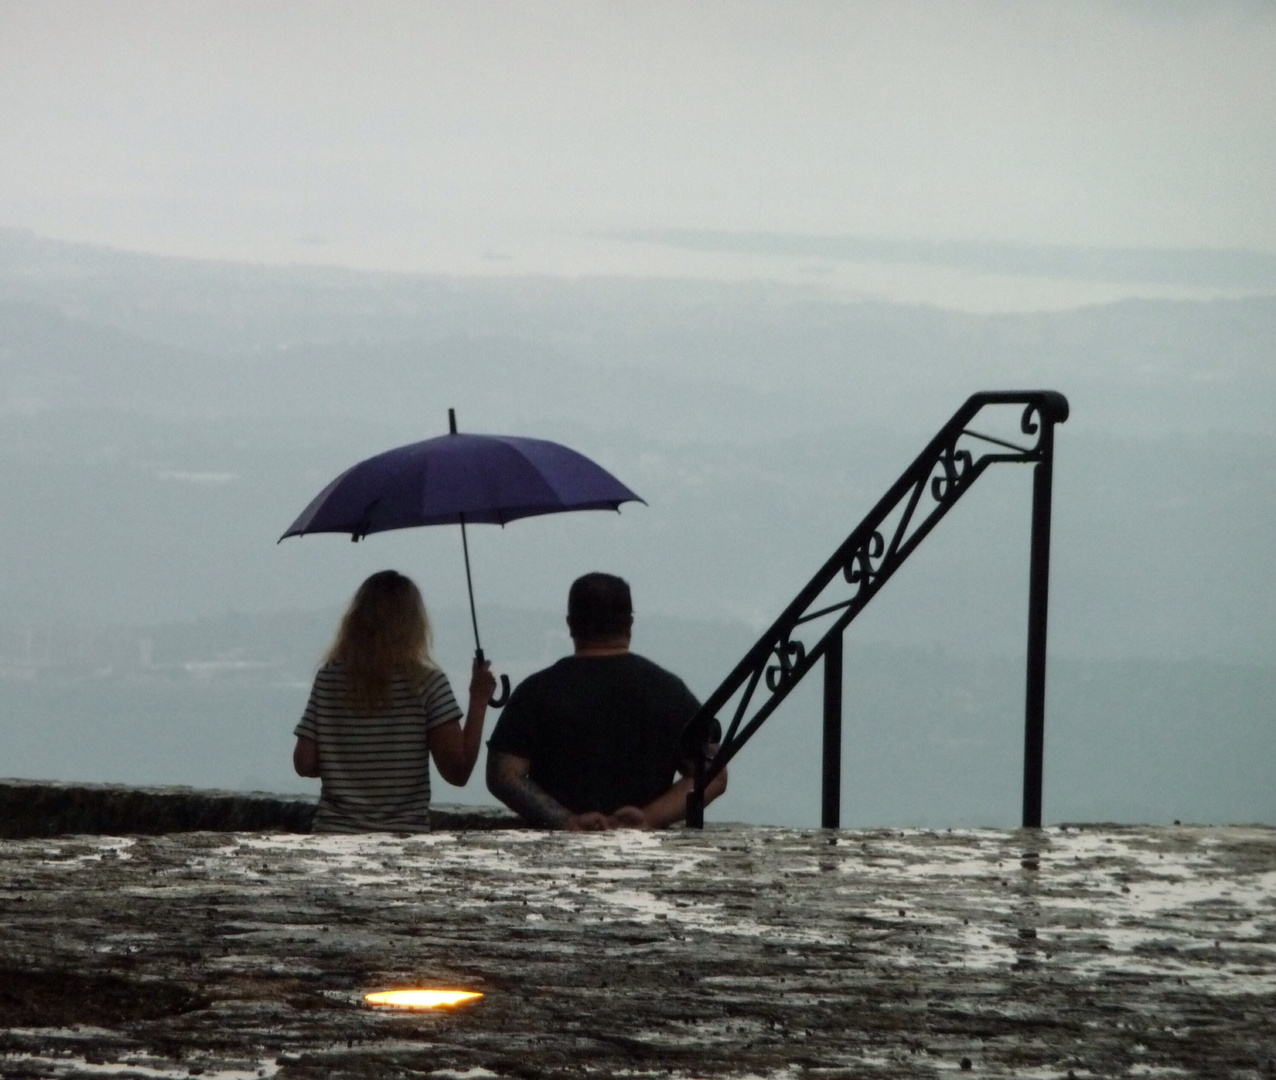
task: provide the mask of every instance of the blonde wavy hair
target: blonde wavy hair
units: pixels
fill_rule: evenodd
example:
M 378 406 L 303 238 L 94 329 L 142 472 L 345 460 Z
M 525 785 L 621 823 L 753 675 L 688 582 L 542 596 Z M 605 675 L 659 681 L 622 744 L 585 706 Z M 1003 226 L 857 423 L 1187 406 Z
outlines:
M 388 703 L 395 674 L 406 676 L 414 685 L 419 685 L 429 670 L 435 667 L 430 651 L 432 634 L 422 595 L 412 580 L 392 569 L 372 574 L 359 587 L 342 619 L 336 636 L 325 657 L 325 662 L 340 662 L 344 667 L 354 705 L 361 708 L 373 708 Z

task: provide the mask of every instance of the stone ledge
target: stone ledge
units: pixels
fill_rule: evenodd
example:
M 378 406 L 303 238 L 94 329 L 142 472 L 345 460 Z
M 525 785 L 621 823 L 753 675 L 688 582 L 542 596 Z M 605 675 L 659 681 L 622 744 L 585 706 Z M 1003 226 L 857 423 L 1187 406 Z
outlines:
M 0 838 L 15 839 L 69 835 L 157 835 L 192 831 L 309 833 L 315 807 L 314 798 L 258 792 L 235 792 L 185 787 L 149 787 L 10 779 L 0 779 Z M 472 830 L 518 827 L 519 821 L 505 811 L 486 807 L 440 805 L 431 809 L 434 828 Z

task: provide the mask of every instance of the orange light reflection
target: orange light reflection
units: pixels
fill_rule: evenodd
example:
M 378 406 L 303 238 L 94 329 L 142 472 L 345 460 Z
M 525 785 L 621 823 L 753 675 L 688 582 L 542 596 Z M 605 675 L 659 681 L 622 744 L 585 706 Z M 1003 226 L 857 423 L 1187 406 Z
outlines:
M 370 1005 L 406 1009 L 431 1009 L 451 1006 L 481 998 L 481 993 L 462 990 L 446 989 L 409 989 L 377 992 L 365 995 L 365 999 Z

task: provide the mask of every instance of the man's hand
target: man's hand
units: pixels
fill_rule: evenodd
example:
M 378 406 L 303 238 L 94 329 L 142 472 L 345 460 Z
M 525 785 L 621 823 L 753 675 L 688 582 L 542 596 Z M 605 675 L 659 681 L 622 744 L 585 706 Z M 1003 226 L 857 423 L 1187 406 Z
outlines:
M 685 819 L 687 796 L 694 787 L 694 777 L 684 776 L 662 794 L 642 808 L 629 806 L 621 808 L 612 816 L 618 827 L 650 829 L 664 829 Z M 721 795 L 727 784 L 727 776 L 725 768 L 707 785 L 704 793 L 706 804 Z
M 580 832 L 605 831 L 614 827 L 608 817 L 597 811 L 570 815 L 567 819 L 564 826 L 567 831 Z
M 620 828 L 628 828 L 644 830 L 650 830 L 655 827 L 643 809 L 632 805 L 625 805 L 616 810 L 612 817 L 613 827 Z

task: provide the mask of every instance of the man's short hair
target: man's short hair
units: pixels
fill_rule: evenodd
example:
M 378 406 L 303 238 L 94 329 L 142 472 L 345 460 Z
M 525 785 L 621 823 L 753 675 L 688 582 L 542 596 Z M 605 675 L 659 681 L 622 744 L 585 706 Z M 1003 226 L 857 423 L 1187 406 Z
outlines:
M 572 638 L 578 641 L 590 641 L 614 637 L 629 630 L 632 620 L 633 609 L 629 585 L 621 577 L 601 572 L 593 572 L 582 576 L 572 583 L 569 591 L 567 620 Z

